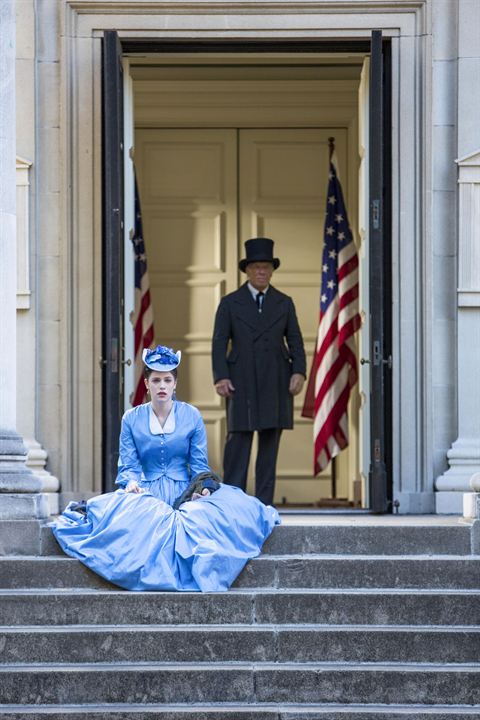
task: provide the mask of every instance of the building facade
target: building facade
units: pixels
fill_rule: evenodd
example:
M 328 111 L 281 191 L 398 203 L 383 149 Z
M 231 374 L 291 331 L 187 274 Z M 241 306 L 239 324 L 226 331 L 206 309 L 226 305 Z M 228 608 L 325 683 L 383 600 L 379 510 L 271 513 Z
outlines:
M 111 398 L 105 396 L 104 376 L 109 338 L 105 336 L 106 295 L 104 225 L 107 208 L 104 183 L 105 93 L 104 32 L 116 30 L 123 54 L 123 179 L 127 193 L 135 166 L 141 193 L 147 249 L 149 238 L 169 237 L 148 251 L 158 341 L 181 346 L 185 354 L 184 393 L 201 409 L 207 423 L 211 451 L 218 466 L 223 435 L 223 409 L 212 388 L 209 364 L 210 318 L 221 295 L 239 285 L 237 265 L 246 237 L 269 232 L 275 237 L 284 266 L 277 285 L 294 296 L 310 356 L 315 342 L 320 267 L 315 242 L 321 243 L 326 174 L 322 175 L 330 135 L 336 137 L 339 167 L 361 262 L 361 308 L 366 318 L 357 353 L 364 361 L 357 393 L 352 399 L 351 453 L 339 461 L 343 495 L 350 498 L 359 482 L 365 508 L 369 506 L 368 474 L 377 450 L 370 431 L 375 405 L 369 405 L 371 321 L 371 170 L 377 144 L 368 129 L 372 122 L 371 30 L 382 33 L 384 106 L 382 153 L 389 241 L 384 264 L 386 330 L 390 346 L 381 359 L 385 366 L 389 496 L 403 513 L 461 513 L 463 495 L 480 466 L 480 385 L 477 366 L 480 355 L 480 60 L 480 4 L 475 0 L 367 0 L 244 1 L 13 0 L 2 3 L 2 111 L 1 217 L 0 294 L 5 320 L 0 331 L 1 352 L 0 485 L 3 517 L 43 517 L 70 499 L 103 490 L 105 419 Z M 301 420 L 299 406 L 296 435 L 286 439 L 278 491 L 285 497 L 297 481 L 303 489 L 297 499 L 304 502 L 316 481 L 325 485 L 317 493 L 325 495 L 332 476 L 315 481 L 308 476 L 310 426 Z M 118 364 L 129 361 L 128 312 L 132 304 L 127 285 L 122 300 L 125 334 L 118 347 Z M 124 221 L 126 278 L 129 271 L 128 235 L 133 222 L 127 194 Z M 123 365 L 127 407 L 130 365 Z M 22 438 L 29 452 L 23 465 Z

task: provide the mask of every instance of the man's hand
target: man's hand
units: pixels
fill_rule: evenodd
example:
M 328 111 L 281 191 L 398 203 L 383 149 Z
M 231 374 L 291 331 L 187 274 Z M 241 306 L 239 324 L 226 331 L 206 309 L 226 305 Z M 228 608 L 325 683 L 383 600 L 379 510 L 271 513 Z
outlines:
M 216 392 L 222 397 L 231 397 L 235 390 L 235 389 L 230 379 L 223 379 L 218 381 L 215 385 Z
M 298 395 L 302 390 L 305 380 L 304 376 L 299 373 L 293 373 L 290 379 L 289 390 L 290 394 L 294 396 Z
M 125 489 L 126 492 L 137 493 L 137 494 L 142 493 L 144 492 L 143 488 L 141 488 L 138 484 L 136 480 L 130 480 L 126 486 Z

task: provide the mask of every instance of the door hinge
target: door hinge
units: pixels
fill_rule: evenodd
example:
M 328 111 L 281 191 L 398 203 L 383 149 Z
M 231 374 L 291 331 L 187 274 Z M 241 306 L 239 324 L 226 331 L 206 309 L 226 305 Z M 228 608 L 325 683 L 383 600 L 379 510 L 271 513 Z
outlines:
M 110 344 L 110 352 L 111 372 L 117 373 L 119 369 L 119 356 L 118 358 L 119 343 L 118 338 L 112 338 Z

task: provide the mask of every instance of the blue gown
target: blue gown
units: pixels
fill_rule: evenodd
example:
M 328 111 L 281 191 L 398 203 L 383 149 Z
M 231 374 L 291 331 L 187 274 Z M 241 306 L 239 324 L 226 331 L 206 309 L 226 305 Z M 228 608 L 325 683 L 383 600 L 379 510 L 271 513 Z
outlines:
M 258 555 L 265 540 L 280 521 L 277 511 L 235 487 L 223 485 L 212 495 L 182 504 L 178 511 L 171 506 L 197 473 L 209 470 L 205 427 L 199 411 L 189 404 L 176 401 L 165 424 L 162 428 L 148 403 L 126 411 L 122 421 L 117 482 L 120 489 L 88 500 L 86 516 L 68 508 L 52 525 L 54 534 L 65 553 L 80 560 L 95 572 L 120 587 L 139 591 L 154 590 L 219 591 L 227 590 L 249 560 Z M 145 490 L 142 494 L 128 493 L 123 489 L 132 478 Z

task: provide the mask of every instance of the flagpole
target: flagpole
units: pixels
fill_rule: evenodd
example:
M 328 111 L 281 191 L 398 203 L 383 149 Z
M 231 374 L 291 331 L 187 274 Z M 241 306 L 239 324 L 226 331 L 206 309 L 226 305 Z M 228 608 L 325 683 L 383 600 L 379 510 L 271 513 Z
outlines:
M 331 491 L 332 499 L 335 499 L 337 494 L 337 475 L 336 460 L 336 456 L 331 458 L 330 464 L 331 470 Z M 329 163 L 333 162 L 332 161 L 335 150 L 335 137 L 328 137 L 329 153 Z
M 329 150 L 329 159 L 331 162 L 335 149 L 335 139 L 334 137 L 330 137 L 328 138 Z

